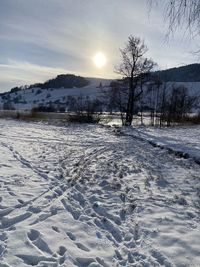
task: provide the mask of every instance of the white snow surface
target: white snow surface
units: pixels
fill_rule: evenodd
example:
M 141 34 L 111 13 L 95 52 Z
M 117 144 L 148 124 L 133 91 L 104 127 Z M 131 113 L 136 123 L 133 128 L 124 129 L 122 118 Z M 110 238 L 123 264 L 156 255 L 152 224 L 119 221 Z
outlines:
M 191 158 L 196 161 L 200 163 L 200 126 L 188 125 L 186 126 L 164 127 L 135 127 L 127 129 L 125 129 L 125 133 L 131 135 L 136 138 L 141 138 L 149 141 L 163 148 L 169 149 L 173 152 L 177 153 L 182 152 L 182 154 L 189 158 Z
M 163 149 L 151 145 L 146 141 L 127 135 L 121 135 L 119 131 L 112 128 L 93 125 L 68 125 L 64 127 L 54 126 L 42 123 L 29 123 L 11 120 L 0 120 L 0 251 L 0 267 L 12 266 L 23 267 L 31 266 L 104 267 L 117 267 L 124 266 L 151 267 L 158 266 L 173 267 L 200 266 L 200 227 L 199 220 L 200 198 L 200 166 L 191 160 L 179 158 Z
M 39 105 L 46 104 L 50 102 L 60 101 L 60 103 L 65 103 L 68 97 L 73 97 L 88 96 L 92 100 L 97 98 L 100 99 L 104 96 L 103 90 L 104 91 L 108 90 L 111 80 L 112 79 L 90 78 L 85 78 L 89 81 L 89 85 L 79 88 L 73 87 L 75 88 L 50 88 L 46 89 L 36 88 L 27 89 L 16 92 L 10 93 L 10 99 L 14 108 L 18 110 L 29 110 Z M 16 97 L 20 97 L 20 102 L 15 104 L 13 101 Z M 4 107 L 3 106 L 3 100 L 0 95 L 0 108 Z M 99 87 L 101 82 L 102 88 Z

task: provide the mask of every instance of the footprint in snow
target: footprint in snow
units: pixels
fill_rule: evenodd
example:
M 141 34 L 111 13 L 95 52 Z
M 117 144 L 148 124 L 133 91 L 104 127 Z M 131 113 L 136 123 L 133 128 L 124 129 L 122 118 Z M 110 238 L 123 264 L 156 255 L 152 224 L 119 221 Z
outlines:
M 52 228 L 55 232 L 60 233 L 60 231 L 58 227 L 56 226 L 52 226 Z
M 30 240 L 33 241 L 37 239 L 39 237 L 40 233 L 36 230 L 32 229 L 27 235 Z
M 16 196 L 16 194 L 14 192 L 10 191 L 7 192 L 12 196 Z
M 64 255 L 67 250 L 64 246 L 60 246 L 58 252 L 58 253 L 60 256 L 64 256 Z
M 88 248 L 84 245 L 78 242 L 75 243 L 78 249 L 79 248 L 81 250 L 88 252 L 90 251 L 89 248 Z M 66 233 L 69 238 L 73 241 L 76 241 L 76 236 L 72 233 L 70 232 L 68 232 Z
M 96 234 L 97 238 L 102 239 L 102 236 L 100 232 L 96 232 Z
M 73 241 L 77 240 L 76 239 L 76 236 L 72 233 L 70 232 L 68 232 L 66 233 L 69 238 Z
M 77 247 L 81 250 L 88 252 L 90 251 L 87 247 L 80 243 L 75 243 Z
M 24 204 L 24 201 L 21 199 L 17 199 L 20 204 Z
M 30 233 L 29 231 L 27 235 L 28 237 L 28 238 L 32 244 L 38 248 L 41 252 L 45 252 L 52 255 L 53 253 L 46 242 L 43 240 L 39 231 L 32 229 L 31 228 Z

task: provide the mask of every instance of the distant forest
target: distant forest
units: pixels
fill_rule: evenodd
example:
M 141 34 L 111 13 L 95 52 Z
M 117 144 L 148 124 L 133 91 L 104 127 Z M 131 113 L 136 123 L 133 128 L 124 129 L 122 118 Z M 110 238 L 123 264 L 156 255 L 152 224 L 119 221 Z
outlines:
M 194 64 L 169 69 L 156 72 L 154 73 L 160 76 L 159 77 L 162 81 L 169 82 L 167 81 L 174 82 L 200 82 L 200 64 L 196 64 L 198 63 Z
M 23 89 L 39 88 L 43 89 L 54 88 L 71 88 L 75 87 L 80 88 L 89 85 L 89 81 L 85 78 L 80 76 L 78 76 L 71 74 L 63 74 L 59 75 L 55 78 L 49 80 L 43 83 L 37 83 L 27 86 L 28 85 L 17 87 L 15 87 L 10 90 L 11 93 L 19 91 Z

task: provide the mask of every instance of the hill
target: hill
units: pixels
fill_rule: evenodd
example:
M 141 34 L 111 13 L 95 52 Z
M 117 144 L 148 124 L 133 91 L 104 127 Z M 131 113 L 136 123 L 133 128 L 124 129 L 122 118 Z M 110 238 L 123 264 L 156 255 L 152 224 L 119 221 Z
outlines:
M 85 78 L 80 76 L 78 76 L 71 74 L 60 74 L 60 75 L 43 83 L 39 83 L 33 84 L 29 86 L 25 86 L 15 87 L 10 90 L 11 94 L 12 92 L 16 92 L 24 89 L 39 88 L 43 89 L 54 88 L 52 89 L 61 88 L 71 88 L 75 87 L 80 88 L 89 85 L 89 81 Z
M 154 73 L 158 75 L 159 75 L 160 79 L 167 82 L 200 82 L 200 64 L 194 63 L 196 64 L 192 64 L 188 65 L 169 69 L 156 72 Z
M 102 102 L 102 106 L 104 106 L 105 96 L 102 92 L 108 90 L 110 87 L 111 81 L 115 81 L 110 79 L 94 78 L 87 78 L 70 74 L 60 74 L 60 75 L 43 83 L 38 83 L 27 86 L 16 87 L 7 92 L 0 94 L 0 109 L 4 109 L 29 110 L 33 108 L 49 109 L 58 111 L 73 110 L 75 106 L 83 105 L 83 102 L 92 103 L 97 107 L 99 102 Z M 187 88 L 190 95 L 200 95 L 200 64 L 193 64 L 191 65 L 160 71 L 152 73 L 152 76 L 157 75 L 163 80 L 167 82 L 167 87 L 169 90 L 174 82 L 178 86 L 183 85 Z M 145 103 L 149 101 L 148 94 L 145 98 Z
M 80 98 L 85 98 L 89 99 L 93 101 L 102 97 L 102 89 L 105 89 L 109 87 L 111 80 L 107 79 L 95 78 L 86 78 L 69 74 L 63 75 L 59 75 L 54 79 L 52 79 L 44 83 L 39 83 L 28 86 L 24 86 L 12 88 L 9 92 L 7 92 L 0 94 L 0 109 L 4 109 L 29 110 L 35 107 L 54 107 L 58 110 L 65 110 L 67 107 L 75 105 L 74 104 L 75 99 Z

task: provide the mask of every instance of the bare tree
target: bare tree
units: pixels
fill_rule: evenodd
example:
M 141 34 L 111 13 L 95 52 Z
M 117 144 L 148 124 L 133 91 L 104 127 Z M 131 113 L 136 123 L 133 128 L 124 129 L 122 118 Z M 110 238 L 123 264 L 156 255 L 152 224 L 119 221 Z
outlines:
M 150 112 L 151 120 L 151 125 L 153 126 L 157 124 L 158 124 L 159 118 L 159 114 L 161 103 L 161 96 L 162 92 L 163 82 L 159 77 L 155 76 L 156 77 L 152 77 L 152 81 L 149 83 L 147 88 L 147 92 L 149 95 L 149 105 L 151 113 Z
M 68 97 L 68 111 L 72 111 L 74 113 L 69 115 L 69 120 L 72 122 L 80 122 L 95 123 L 99 122 L 99 116 L 102 111 L 102 104 L 100 100 L 96 99 L 90 99 L 90 97 L 89 96 L 85 96 L 81 95 L 77 97 L 71 97 L 73 96 Z
M 179 123 L 180 123 L 184 122 L 187 117 L 188 119 L 189 114 L 196 106 L 199 100 L 198 95 L 192 95 L 194 96 L 189 95 L 188 90 L 185 86 L 181 85 L 177 86 L 176 84 L 169 85 L 167 89 L 165 82 L 161 88 L 160 103 L 160 126 L 162 126 L 162 123 L 166 122 L 168 127 L 169 126 L 170 126 L 172 122 Z
M 170 33 L 174 32 L 177 28 L 177 27 L 185 25 L 187 30 L 188 30 L 192 33 L 200 33 L 199 29 L 200 23 L 200 0 L 172 0 L 162 1 L 152 0 L 148 0 L 150 8 L 152 8 L 153 4 L 161 5 L 164 6 L 164 11 L 166 20 L 168 23 L 169 28 L 169 33 Z
M 148 51 L 147 47 L 141 39 L 133 36 L 129 36 L 128 41 L 124 49 L 120 49 L 121 57 L 121 63 L 116 67 L 115 71 L 122 76 L 127 84 L 128 90 L 128 94 L 126 106 L 125 111 L 126 116 L 125 119 L 125 125 L 131 125 L 132 123 L 135 105 L 136 102 L 140 97 L 143 92 L 143 88 L 140 85 L 141 80 L 144 80 L 148 73 L 151 71 L 155 64 L 152 60 L 145 57 L 146 52 Z
M 106 94 L 107 98 L 109 101 L 108 106 L 110 110 L 120 112 L 121 122 L 122 120 L 122 125 L 124 125 L 126 124 L 126 120 L 125 116 L 126 112 L 127 102 L 128 96 L 127 91 L 127 87 L 125 81 L 121 80 L 118 81 L 112 82 L 111 82 L 110 86 L 110 90 L 108 90 Z

